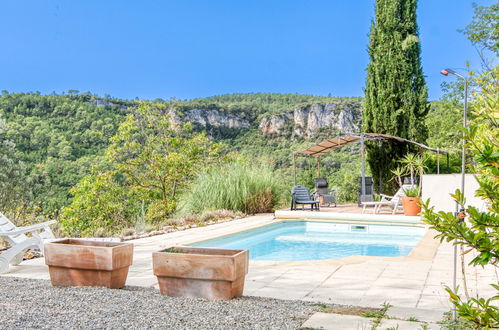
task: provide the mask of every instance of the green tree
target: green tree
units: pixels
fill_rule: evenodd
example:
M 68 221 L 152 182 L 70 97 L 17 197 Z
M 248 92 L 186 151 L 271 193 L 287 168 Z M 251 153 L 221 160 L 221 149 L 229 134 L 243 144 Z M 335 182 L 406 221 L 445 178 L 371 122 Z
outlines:
M 204 133 L 197 133 L 193 134 L 191 125 L 187 124 L 175 128 L 170 122 L 170 118 L 166 114 L 166 107 L 162 104 L 151 104 L 143 103 L 133 115 L 129 115 L 125 121 L 120 127 L 117 134 L 111 139 L 112 143 L 107 151 L 108 159 L 116 161 L 116 168 L 118 172 L 124 174 L 129 181 L 132 189 L 140 191 L 154 198 L 154 209 L 149 208 L 150 218 L 163 217 L 175 210 L 177 197 L 187 182 L 193 179 L 200 170 L 210 166 L 214 159 L 213 156 L 220 152 L 220 146 L 211 143 Z
M 31 203 L 30 182 L 27 176 L 27 170 L 25 165 L 19 158 L 16 152 L 15 145 L 12 141 L 9 141 L 6 137 L 7 126 L 0 116 L 0 203 L 0 212 L 9 213 L 15 216 L 21 214 Z
M 193 178 L 202 170 L 209 167 L 220 159 L 221 146 L 213 143 L 202 133 L 193 133 L 190 124 L 176 127 L 171 124 L 164 105 L 143 102 L 120 126 L 117 133 L 111 140 L 111 144 L 106 151 L 107 163 L 103 165 L 103 170 L 96 169 L 92 174 L 84 177 L 76 187 L 71 190 L 74 197 L 73 203 L 63 210 L 62 222 L 65 231 L 73 234 L 90 235 L 100 228 L 113 231 L 134 225 L 137 221 L 150 223 L 165 220 L 175 210 L 179 195 Z
M 499 85 L 496 78 L 499 73 L 499 65 L 492 70 L 481 76 L 478 80 L 482 87 L 482 93 L 475 95 L 475 101 L 476 117 L 467 132 L 468 147 L 474 155 L 476 164 L 475 169 L 476 177 L 480 187 L 476 193 L 486 201 L 487 211 L 482 211 L 472 206 L 467 206 L 465 211 L 469 216 L 468 221 L 459 221 L 452 213 L 440 212 L 435 212 L 434 208 L 429 206 L 429 200 L 423 205 L 425 221 L 440 233 L 437 237 L 475 250 L 476 256 L 469 264 L 476 266 L 493 265 L 499 268 L 499 120 L 499 103 L 497 99 L 499 92 Z M 452 302 L 461 318 L 471 321 L 477 329 L 497 328 L 499 324 L 499 308 L 492 303 L 499 298 L 499 286 L 494 282 L 493 287 L 498 290 L 495 296 L 489 299 L 479 298 L 464 299 L 458 293 L 447 288 Z M 456 202 L 463 206 L 467 204 L 461 191 L 457 190 L 452 196 Z
M 472 21 L 463 32 L 467 35 L 468 39 L 474 44 L 479 46 L 481 49 L 485 49 L 495 53 L 496 56 L 499 55 L 499 3 L 492 4 L 491 6 L 479 6 L 475 3 L 473 3 L 474 11 L 474 16 Z
M 369 132 L 382 133 L 405 138 L 425 143 L 428 133 L 424 119 L 429 110 L 429 105 L 427 101 L 427 92 L 420 57 L 420 41 L 418 35 L 418 27 L 416 21 L 417 0 L 377 0 L 375 17 L 371 25 L 369 51 L 370 63 L 367 69 L 367 75 L 363 113 L 363 132 Z M 379 145 L 373 142 L 367 143 L 367 160 L 370 166 L 376 185 L 381 180 L 383 184 L 382 191 L 390 191 L 394 189 L 391 171 L 397 167 L 398 161 L 414 147 L 400 142 L 385 140 Z

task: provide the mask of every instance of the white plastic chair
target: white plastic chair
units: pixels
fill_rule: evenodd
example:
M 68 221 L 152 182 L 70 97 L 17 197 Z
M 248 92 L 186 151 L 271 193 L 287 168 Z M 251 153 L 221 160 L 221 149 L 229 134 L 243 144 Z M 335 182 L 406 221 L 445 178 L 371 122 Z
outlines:
M 362 202 L 363 208 L 362 214 L 364 213 L 367 206 L 374 206 L 373 213 L 379 213 L 382 207 L 384 206 L 388 207 L 392 209 L 392 214 L 395 214 L 397 210 L 401 207 L 401 203 L 402 197 L 405 197 L 405 190 L 414 187 L 413 185 L 409 184 L 405 184 L 392 196 L 381 194 L 380 193 L 381 199 L 380 201 Z
M 18 265 L 23 260 L 23 256 L 26 251 L 30 249 L 39 249 L 43 253 L 43 248 L 44 240 L 51 240 L 55 239 L 54 235 L 49 226 L 57 222 L 53 220 L 38 224 L 29 226 L 19 227 L 15 226 L 10 220 L 1 213 L 0 214 L 0 238 L 4 239 L 11 247 L 2 253 L 0 255 L 0 274 L 7 272 L 9 268 L 9 264 Z M 25 234 L 30 233 L 30 237 Z

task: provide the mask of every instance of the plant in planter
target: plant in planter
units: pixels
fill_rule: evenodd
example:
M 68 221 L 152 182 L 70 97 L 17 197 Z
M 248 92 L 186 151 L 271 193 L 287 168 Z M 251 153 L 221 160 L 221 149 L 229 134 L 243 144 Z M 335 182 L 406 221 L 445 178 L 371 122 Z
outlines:
M 396 180 L 396 181 L 400 188 L 403 185 L 402 178 L 406 173 L 406 172 L 405 168 L 398 166 L 400 167 L 394 168 L 396 169 L 391 170 L 391 172 L 394 176 L 394 178 L 392 179 Z
M 211 300 L 228 300 L 242 295 L 244 287 L 244 281 L 248 268 L 248 250 L 234 250 L 193 247 L 176 246 L 153 253 L 153 270 L 158 279 L 161 294 L 176 297 L 188 297 L 203 298 Z
M 422 177 L 426 168 L 425 164 L 426 160 L 423 156 L 417 156 L 413 154 L 407 154 L 400 162 L 405 165 L 403 169 L 410 174 L 410 180 L 412 187 L 404 189 L 405 197 L 402 197 L 402 204 L 404 211 L 404 215 L 409 216 L 414 216 L 418 215 L 421 211 L 420 201 L 422 181 Z M 419 177 L 419 184 L 417 187 L 415 184 L 415 177 L 416 173 Z M 401 182 L 400 176 L 399 181 Z
M 79 239 L 65 239 L 44 244 L 45 262 L 49 267 L 49 271 L 52 285 L 57 286 L 102 286 L 114 289 L 121 288 L 125 285 L 129 267 L 132 263 L 133 259 L 133 244 L 129 243 L 98 241 L 95 241 Z
M 402 204 L 404 211 L 404 215 L 409 216 L 414 216 L 418 215 L 421 211 L 420 198 L 419 194 L 420 190 L 418 186 L 414 186 L 416 187 L 408 188 L 404 189 L 405 197 L 402 198 Z

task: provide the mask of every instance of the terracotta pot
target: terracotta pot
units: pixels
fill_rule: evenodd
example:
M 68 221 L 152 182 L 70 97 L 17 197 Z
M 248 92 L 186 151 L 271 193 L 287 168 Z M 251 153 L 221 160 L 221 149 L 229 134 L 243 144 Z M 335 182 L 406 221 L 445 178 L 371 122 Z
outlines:
M 102 241 L 89 241 L 77 239 L 65 239 L 59 241 L 51 242 L 45 244 L 45 262 L 49 267 L 51 281 L 53 286 L 102 286 L 114 289 L 121 288 L 125 285 L 129 267 L 132 263 L 133 257 L 133 243 L 108 242 Z
M 164 250 L 153 253 L 153 263 L 154 275 L 157 276 L 161 294 L 169 296 L 203 298 L 211 300 L 228 300 L 242 295 L 244 287 L 244 280 L 248 270 L 248 250 L 236 250 L 190 247 L 175 246 Z M 164 252 L 170 250 L 175 252 Z
M 404 212 L 404 215 L 409 216 L 415 216 L 417 215 L 421 212 L 420 199 L 419 197 L 402 197 L 402 204 Z

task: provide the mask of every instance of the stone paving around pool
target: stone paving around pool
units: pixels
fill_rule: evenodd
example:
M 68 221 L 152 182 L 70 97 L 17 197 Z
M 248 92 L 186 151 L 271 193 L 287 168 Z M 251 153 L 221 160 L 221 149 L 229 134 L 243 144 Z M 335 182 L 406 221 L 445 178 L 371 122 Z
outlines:
M 371 257 L 355 256 L 346 258 L 315 261 L 285 262 L 251 261 L 246 279 L 244 295 L 300 300 L 370 307 L 378 307 L 386 301 L 394 306 L 390 313 L 400 314 L 400 318 L 408 318 L 412 316 L 428 321 L 438 320 L 451 307 L 444 289 L 444 285 L 452 286 L 453 248 L 449 243 L 439 244 L 428 234 L 409 257 Z M 264 214 L 213 225 L 134 240 L 134 262 L 130 269 L 127 284 L 132 286 L 157 287 L 157 282 L 152 273 L 152 252 L 174 245 L 186 244 L 257 227 L 276 222 L 271 214 Z M 494 267 L 466 267 L 467 282 L 472 295 L 490 296 L 495 292 L 488 283 L 498 283 L 498 275 Z M 13 266 L 6 276 L 40 279 L 49 279 L 48 271 L 43 258 L 25 261 L 18 266 Z M 459 266 L 459 284 L 462 289 L 461 271 Z

